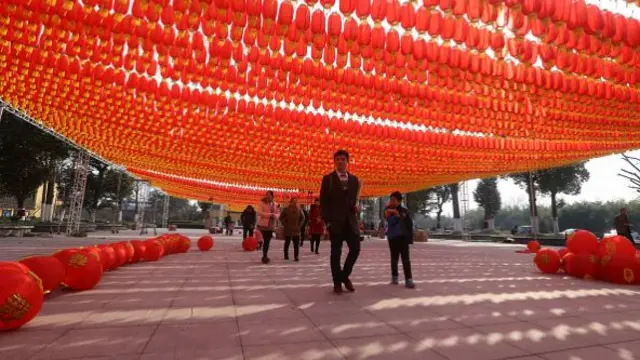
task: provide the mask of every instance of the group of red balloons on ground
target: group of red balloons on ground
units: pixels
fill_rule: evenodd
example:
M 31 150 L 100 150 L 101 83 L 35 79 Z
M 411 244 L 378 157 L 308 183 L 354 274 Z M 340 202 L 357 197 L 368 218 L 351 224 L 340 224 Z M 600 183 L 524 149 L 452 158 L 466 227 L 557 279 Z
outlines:
M 178 234 L 167 234 L 143 241 L 135 240 L 84 247 L 59 250 L 51 255 L 41 255 L 27 257 L 17 262 L 0 262 L 0 331 L 17 329 L 34 318 L 42 308 L 44 296 L 60 287 L 75 291 L 91 290 L 99 283 L 105 271 L 112 271 L 125 265 L 146 261 L 156 261 L 168 254 L 185 253 L 191 248 L 191 242 L 188 237 Z M 200 250 L 213 248 L 213 238 L 205 236 L 198 241 Z
M 527 246 L 531 252 L 535 252 L 534 263 L 541 272 L 548 274 L 555 274 L 561 270 L 570 276 L 587 279 L 595 279 L 620 284 L 640 284 L 640 259 L 634 245 L 624 236 L 608 236 L 600 240 L 591 232 L 584 230 L 578 230 L 567 236 L 566 247 L 557 250 L 549 248 L 541 249 L 538 241 L 530 241 Z

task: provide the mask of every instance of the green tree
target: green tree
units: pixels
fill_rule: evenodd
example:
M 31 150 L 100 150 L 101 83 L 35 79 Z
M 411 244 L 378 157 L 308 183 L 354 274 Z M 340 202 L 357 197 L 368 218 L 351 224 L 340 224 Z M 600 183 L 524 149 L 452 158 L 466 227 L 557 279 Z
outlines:
M 70 150 L 68 145 L 62 141 L 24 121 L 5 109 L 0 120 L 0 170 L 0 189 L 3 195 L 14 197 L 19 208 L 23 208 L 25 200 L 33 196 L 38 187 L 52 177 L 57 163 L 67 158 Z
M 489 179 L 484 179 L 479 182 L 476 189 L 473 194 L 475 202 L 484 210 L 484 220 L 486 223 L 488 228 L 492 230 L 494 229 L 494 218 L 501 208 L 501 199 L 497 184 L 497 178 L 487 178 Z
M 558 206 L 557 195 L 561 194 L 572 195 L 578 195 L 581 190 L 582 184 L 588 180 L 590 176 L 589 172 L 585 167 L 585 162 L 577 164 L 538 171 L 537 177 L 538 187 L 541 193 L 550 195 L 551 199 L 551 208 L 553 223 L 553 229 L 554 233 L 559 233 L 558 212 Z
M 439 230 L 441 227 L 441 220 L 443 209 L 444 204 L 450 200 L 451 194 L 451 188 L 447 185 L 441 185 L 430 189 L 432 194 L 431 201 L 431 207 L 436 214 L 436 225 Z
M 537 233 L 540 229 L 539 228 L 538 211 L 537 202 L 538 182 L 538 174 L 534 172 L 527 172 L 523 173 L 519 173 L 507 175 L 506 178 L 513 180 L 515 184 L 527 192 L 529 207 L 530 218 L 529 221 L 533 226 L 533 231 Z
M 432 196 L 432 189 L 424 189 L 418 191 L 407 193 L 405 197 L 407 208 L 412 215 L 426 215 L 433 211 L 433 204 L 431 200 Z
M 459 200 L 458 196 L 459 192 L 459 183 L 455 183 L 449 185 L 451 193 L 453 213 L 454 231 L 459 232 L 463 230 L 462 222 L 460 214 Z

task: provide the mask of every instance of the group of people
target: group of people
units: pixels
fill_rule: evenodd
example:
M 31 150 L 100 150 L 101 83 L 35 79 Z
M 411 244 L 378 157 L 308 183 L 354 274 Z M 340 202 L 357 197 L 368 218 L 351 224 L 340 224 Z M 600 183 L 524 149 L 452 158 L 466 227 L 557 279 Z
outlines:
M 320 195 L 311 206 L 307 216 L 304 209 L 299 206 L 296 199 L 292 198 L 287 207 L 281 210 L 274 200 L 274 193 L 268 190 L 256 209 L 249 205 L 243 212 L 241 218 L 244 230 L 244 237 L 253 235 L 254 227 L 262 234 L 262 263 L 267 265 L 270 261 L 268 255 L 270 244 L 279 219 L 282 226 L 285 240 L 284 247 L 284 258 L 289 260 L 289 246 L 293 243 L 294 261 L 299 261 L 299 249 L 304 240 L 306 224 L 308 223 L 311 237 L 311 251 L 318 254 L 320 240 L 326 229 L 329 234 L 331 247 L 330 252 L 330 264 L 333 283 L 333 292 L 339 295 L 345 291 L 354 292 L 355 288 L 350 278 L 360 253 L 361 244 L 358 202 L 362 184 L 356 176 L 348 172 L 349 153 L 340 149 L 334 155 L 335 171 L 324 176 L 322 181 Z M 391 258 L 391 284 L 399 284 L 398 271 L 398 259 L 402 259 L 406 288 L 415 288 L 412 277 L 409 247 L 413 242 L 413 223 L 407 209 L 401 205 L 403 196 L 400 192 L 394 192 L 384 214 L 388 224 L 387 235 Z M 341 263 L 342 245 L 347 242 L 348 252 L 344 264 Z
M 284 259 L 289 260 L 289 248 L 293 242 L 294 261 L 299 261 L 299 252 L 304 243 L 307 230 L 310 235 L 310 249 L 312 253 L 319 254 L 320 239 L 325 232 L 325 227 L 321 216 L 319 198 L 312 204 L 309 211 L 299 205 L 296 198 L 290 199 L 289 205 L 281 210 L 274 200 L 274 195 L 273 191 L 267 191 L 260 203 L 257 210 L 251 205 L 247 206 L 242 213 L 240 218 L 243 228 L 243 239 L 254 236 L 254 229 L 257 227 L 263 237 L 257 248 L 263 251 L 262 263 L 270 263 L 268 256 L 269 245 L 277 224 L 277 219 L 280 223 L 285 240 L 284 249 Z

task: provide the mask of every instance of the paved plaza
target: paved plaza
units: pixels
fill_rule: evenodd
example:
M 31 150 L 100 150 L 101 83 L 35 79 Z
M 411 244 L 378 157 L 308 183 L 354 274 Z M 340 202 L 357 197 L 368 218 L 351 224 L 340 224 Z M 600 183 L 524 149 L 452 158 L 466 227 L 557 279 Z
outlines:
M 540 274 L 534 268 L 530 255 L 513 253 L 518 247 L 475 244 L 453 241 L 433 241 L 412 246 L 412 261 L 417 290 L 387 284 L 390 277 L 387 243 L 380 240 L 366 240 L 352 278 L 357 292 L 340 296 L 333 295 L 328 266 L 328 242 L 321 243 L 320 255 L 311 254 L 306 242 L 299 263 L 283 260 L 282 241 L 272 241 L 271 265 L 260 265 L 260 254 L 241 252 L 240 239 L 217 236 L 215 248 L 209 252 L 199 252 L 194 241 L 188 253 L 167 256 L 156 262 L 130 265 L 105 274 L 97 289 L 75 293 L 59 291 L 49 295 L 39 316 L 20 330 L 9 333 L 0 333 L 0 360 L 39 359 L 112 359 L 125 360 L 206 359 L 243 360 L 327 359 L 540 360 L 640 360 L 640 288 Z M 15 260 L 28 255 L 50 253 L 61 248 L 140 238 L 131 232 L 115 236 L 96 234 L 84 239 L 54 238 L 0 238 L 0 260 Z M 185 234 L 195 240 L 202 232 L 188 230 Z

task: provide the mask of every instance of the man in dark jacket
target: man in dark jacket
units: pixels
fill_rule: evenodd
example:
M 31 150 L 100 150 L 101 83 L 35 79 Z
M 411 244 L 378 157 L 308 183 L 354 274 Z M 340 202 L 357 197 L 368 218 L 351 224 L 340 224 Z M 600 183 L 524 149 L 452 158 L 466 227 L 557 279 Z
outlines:
M 623 236 L 630 240 L 633 244 L 634 242 L 631 233 L 631 228 L 627 213 L 627 208 L 622 208 L 619 215 L 616 216 L 615 221 L 615 226 L 617 235 Z
M 256 223 L 257 218 L 255 209 L 249 204 L 241 214 L 241 221 L 243 228 L 243 240 L 247 238 L 247 235 L 253 238 L 254 234 L 254 230 Z
M 345 150 L 340 150 L 334 154 L 335 171 L 323 177 L 320 194 L 321 209 L 322 217 L 330 234 L 331 248 L 330 261 L 335 294 L 343 294 L 342 284 L 344 283 L 346 289 L 351 292 L 355 291 L 352 283 L 349 278 L 360 252 L 358 214 L 359 210 L 357 205 L 361 184 L 357 177 L 347 172 L 349 155 Z M 341 268 L 342 241 L 347 242 L 349 249 L 343 268 Z

